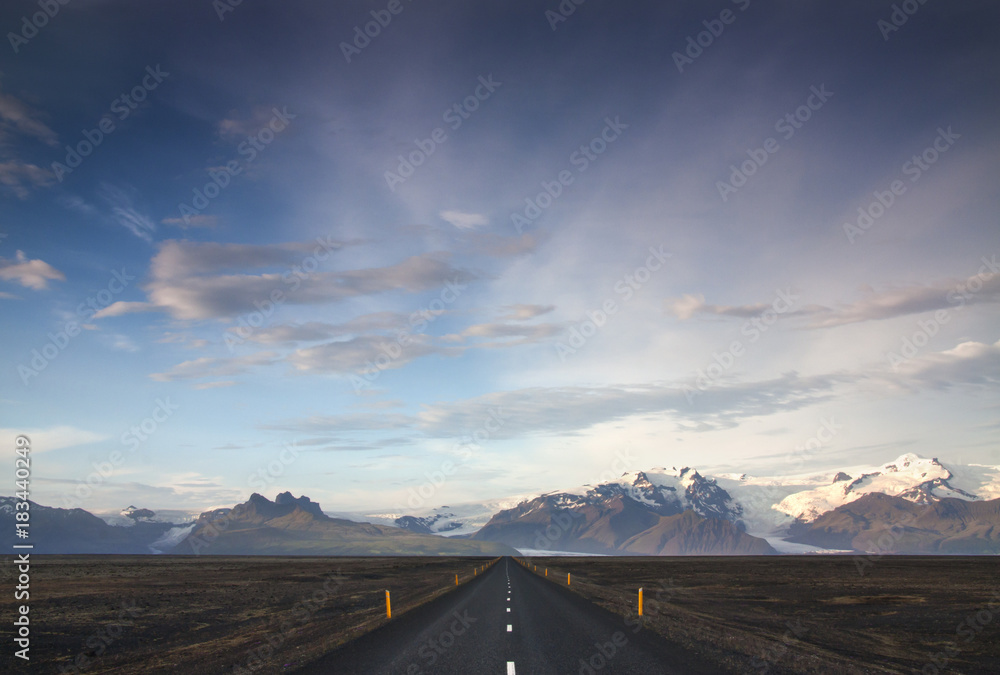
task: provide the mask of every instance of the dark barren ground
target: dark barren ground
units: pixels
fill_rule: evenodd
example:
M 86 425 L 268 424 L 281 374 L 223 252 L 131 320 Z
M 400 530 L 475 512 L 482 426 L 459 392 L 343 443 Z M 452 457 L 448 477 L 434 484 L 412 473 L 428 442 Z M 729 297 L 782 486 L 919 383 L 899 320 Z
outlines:
M 699 655 L 720 673 L 995 673 L 1000 662 L 1000 560 L 995 557 L 884 557 L 865 567 L 863 577 L 853 557 L 782 557 L 748 558 L 534 558 L 527 562 L 541 574 L 547 565 L 551 582 L 565 584 L 566 572 L 573 573 L 571 589 L 624 617 L 636 615 L 636 588 L 645 587 L 645 626 Z M 32 673 L 73 672 L 74 662 L 86 673 L 232 673 L 237 665 L 255 673 L 289 672 L 347 641 L 384 623 L 384 589 L 391 588 L 394 616 L 453 588 L 456 571 L 465 583 L 481 560 L 448 558 L 254 558 L 142 556 L 36 556 L 31 568 Z M 30 672 L 14 657 L 7 626 L 0 661 L 0 672 Z M 13 592 L 3 592 L 0 603 L 6 627 L 14 615 Z
M 0 672 L 73 673 L 72 664 L 79 664 L 81 673 L 183 673 L 193 675 L 232 673 L 237 665 L 254 675 L 285 672 L 313 660 L 338 645 L 385 622 L 385 589 L 391 590 L 394 617 L 454 587 L 456 572 L 465 583 L 486 559 L 438 558 L 318 558 L 163 556 L 32 556 L 31 600 L 32 640 L 30 671 L 13 655 L 8 628 L 16 610 L 11 579 L 4 582 L 11 590 L 0 595 L 5 638 L 0 658 Z
M 550 579 L 566 584 L 566 573 L 572 573 L 571 589 L 622 616 L 636 613 L 638 586 L 644 586 L 645 626 L 700 654 L 724 673 L 1000 673 L 1000 557 L 921 557 L 783 556 L 779 557 L 593 558 L 537 558 L 527 561 L 541 573 L 548 565 Z

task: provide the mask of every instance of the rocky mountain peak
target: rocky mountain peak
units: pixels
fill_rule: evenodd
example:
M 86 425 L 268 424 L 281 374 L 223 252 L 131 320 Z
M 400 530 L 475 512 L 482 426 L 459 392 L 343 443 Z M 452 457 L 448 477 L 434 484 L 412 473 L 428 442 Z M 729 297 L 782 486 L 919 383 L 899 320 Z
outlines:
M 135 521 L 144 520 L 150 520 L 156 516 L 155 512 L 149 509 L 143 508 L 138 508 L 134 505 L 130 505 L 121 511 L 120 515 L 127 517 Z
M 275 501 L 271 501 L 259 493 L 253 493 L 245 503 L 236 506 L 233 510 L 235 518 L 249 517 L 259 520 L 269 520 L 287 515 L 298 508 L 318 518 L 328 518 L 322 511 L 319 504 L 310 500 L 307 496 L 295 497 L 289 492 L 285 492 L 276 496 Z

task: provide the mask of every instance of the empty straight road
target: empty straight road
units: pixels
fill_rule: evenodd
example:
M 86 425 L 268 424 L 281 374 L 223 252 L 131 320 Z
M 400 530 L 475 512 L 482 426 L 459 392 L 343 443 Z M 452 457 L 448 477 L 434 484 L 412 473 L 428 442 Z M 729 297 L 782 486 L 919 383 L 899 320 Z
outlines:
M 509 558 L 504 558 L 475 580 L 335 650 L 296 672 L 308 675 L 351 673 L 399 675 L 444 674 L 469 675 L 515 674 L 532 675 L 622 674 L 651 675 L 712 672 L 657 634 L 641 629 L 635 619 L 625 620 L 570 592 L 556 581 L 537 576 Z

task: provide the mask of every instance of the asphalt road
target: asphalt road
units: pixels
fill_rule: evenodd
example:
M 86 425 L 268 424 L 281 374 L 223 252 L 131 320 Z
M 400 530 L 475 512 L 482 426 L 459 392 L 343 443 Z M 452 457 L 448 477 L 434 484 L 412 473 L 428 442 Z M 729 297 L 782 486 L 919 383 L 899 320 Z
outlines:
M 350 673 L 401 675 L 441 674 L 472 675 L 574 675 L 619 674 L 640 675 L 711 672 L 657 634 L 640 628 L 636 620 L 617 616 L 569 591 L 558 582 L 532 574 L 512 559 L 504 558 L 475 580 L 335 650 L 297 672 L 307 675 Z

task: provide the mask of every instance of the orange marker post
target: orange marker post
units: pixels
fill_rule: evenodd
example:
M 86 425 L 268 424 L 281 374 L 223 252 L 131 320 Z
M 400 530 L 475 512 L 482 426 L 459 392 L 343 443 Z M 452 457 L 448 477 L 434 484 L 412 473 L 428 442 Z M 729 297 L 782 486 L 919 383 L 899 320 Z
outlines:
M 387 618 L 391 618 L 391 611 L 390 594 L 389 589 L 385 591 L 386 604 L 386 608 Z
M 643 615 L 643 590 L 641 586 L 638 591 L 638 615 L 641 616 Z

